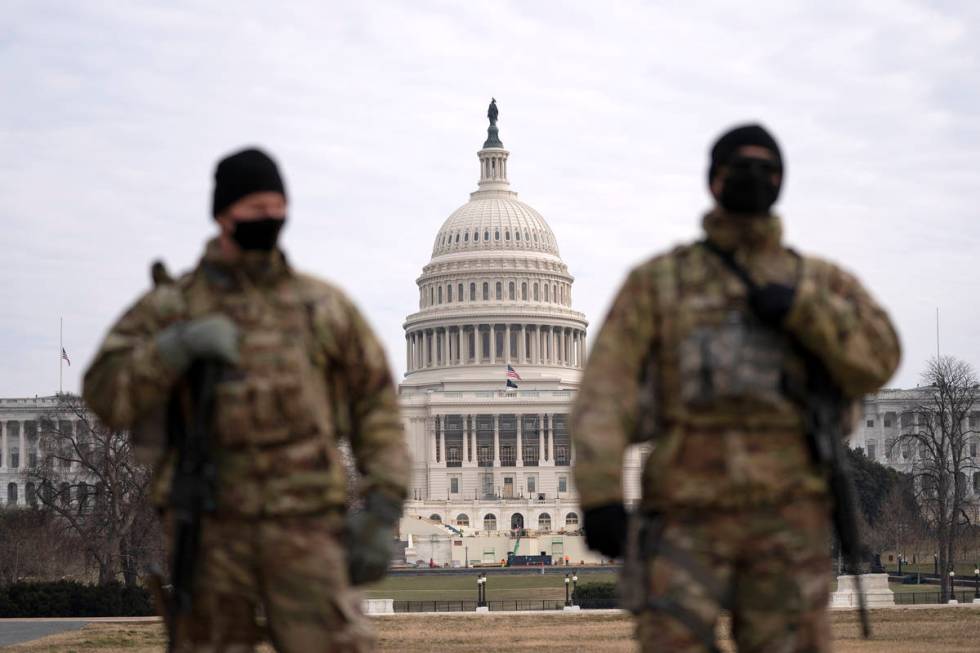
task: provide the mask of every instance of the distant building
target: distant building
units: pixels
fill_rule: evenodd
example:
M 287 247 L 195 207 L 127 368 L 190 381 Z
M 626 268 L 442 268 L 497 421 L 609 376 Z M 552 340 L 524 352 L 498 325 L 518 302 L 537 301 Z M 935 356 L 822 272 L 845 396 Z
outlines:
M 70 429 L 82 431 L 83 423 L 75 415 L 65 412 L 60 406 L 58 396 L 30 398 L 0 398 L 0 500 L 1 505 L 32 505 L 36 503 L 36 489 L 33 483 L 25 480 L 26 469 L 37 465 L 40 458 L 40 448 L 42 437 L 42 421 L 55 420 L 62 433 Z

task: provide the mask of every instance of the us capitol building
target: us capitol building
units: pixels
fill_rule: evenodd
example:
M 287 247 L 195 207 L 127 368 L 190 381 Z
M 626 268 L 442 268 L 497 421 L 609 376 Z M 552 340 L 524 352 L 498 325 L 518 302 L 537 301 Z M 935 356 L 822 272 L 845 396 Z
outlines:
M 446 527 L 451 533 L 488 536 L 524 528 L 532 534 L 580 532 L 581 516 L 571 472 L 576 457 L 569 435 L 569 414 L 587 356 L 585 315 L 572 307 L 573 278 L 559 253 L 556 237 L 543 217 L 511 190 L 508 177 L 508 152 L 498 136 L 496 102 L 490 105 L 488 137 L 479 153 L 479 183 L 468 202 L 452 213 L 436 234 L 431 258 L 418 279 L 419 310 L 405 318 L 406 375 L 398 390 L 404 427 L 413 460 L 411 487 L 406 515 Z M 631 499 L 638 499 L 640 460 L 636 451 L 627 457 L 627 488 Z M 541 541 L 538 548 L 552 553 Z

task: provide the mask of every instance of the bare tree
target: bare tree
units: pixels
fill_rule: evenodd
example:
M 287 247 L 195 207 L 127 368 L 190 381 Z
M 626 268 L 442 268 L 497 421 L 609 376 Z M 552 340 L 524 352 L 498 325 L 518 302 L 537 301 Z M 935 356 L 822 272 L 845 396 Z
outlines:
M 949 356 L 942 356 L 930 360 L 922 378 L 925 383 L 926 398 L 910 412 L 902 415 L 900 435 L 890 447 L 911 447 L 910 452 L 903 451 L 903 456 L 912 460 L 912 470 L 919 502 L 938 543 L 939 566 L 943 596 L 948 596 L 952 588 L 944 572 L 952 567 L 955 558 L 958 535 L 971 521 L 967 509 L 971 504 L 967 495 L 969 472 L 979 469 L 970 450 L 971 443 L 975 443 L 977 417 L 971 414 L 978 397 L 978 383 L 976 373 L 969 364 Z
M 146 467 L 136 462 L 130 437 L 126 433 L 110 429 L 94 420 L 78 396 L 65 394 L 59 396 L 59 406 L 42 419 L 37 455 L 25 472 L 27 501 L 53 513 L 61 528 L 75 536 L 86 554 L 98 567 L 99 584 L 114 581 L 122 571 L 126 584 L 136 584 L 140 555 L 146 553 L 148 531 L 156 527 L 147 496 L 151 473 Z

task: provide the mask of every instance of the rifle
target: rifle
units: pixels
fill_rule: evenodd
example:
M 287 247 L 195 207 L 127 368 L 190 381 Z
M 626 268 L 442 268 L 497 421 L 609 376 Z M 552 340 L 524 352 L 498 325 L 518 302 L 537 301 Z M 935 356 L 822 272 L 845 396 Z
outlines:
M 807 374 L 806 412 L 805 419 L 807 440 L 814 463 L 826 475 L 833 501 L 831 517 L 840 545 L 841 554 L 855 577 L 862 634 L 866 640 L 871 637 L 865 596 L 863 592 L 860 570 L 862 548 L 858 526 L 855 492 L 843 446 L 842 423 L 846 403 L 838 386 L 832 379 L 823 362 L 810 352 L 793 334 L 787 333 L 798 355 L 804 360 Z M 732 253 L 723 251 L 708 239 L 700 243 L 724 263 L 727 268 L 741 280 L 751 295 L 760 287 L 735 260 Z
M 169 595 L 165 596 L 164 609 L 168 634 L 168 653 L 174 653 L 178 632 L 178 622 L 193 609 L 193 585 L 200 545 L 203 514 L 214 512 L 216 505 L 216 469 L 211 454 L 210 430 L 214 404 L 215 389 L 221 370 L 221 363 L 209 360 L 195 362 L 188 371 L 186 388 L 189 401 L 179 387 L 172 395 L 168 410 L 168 438 L 177 455 L 169 497 L 173 534 L 173 546 L 170 564 L 171 584 Z

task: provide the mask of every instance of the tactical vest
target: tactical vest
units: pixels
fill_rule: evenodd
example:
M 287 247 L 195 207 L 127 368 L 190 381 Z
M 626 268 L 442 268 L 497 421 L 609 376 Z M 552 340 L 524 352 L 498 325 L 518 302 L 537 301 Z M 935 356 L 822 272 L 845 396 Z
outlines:
M 646 383 L 650 414 L 641 421 L 641 428 L 655 433 L 657 445 L 644 466 L 644 504 L 653 509 L 684 507 L 699 509 L 750 507 L 785 501 L 791 495 L 813 495 L 825 492 L 825 483 L 812 466 L 804 433 L 802 404 L 806 367 L 784 334 L 763 324 L 748 308 L 746 287 L 700 245 L 680 247 L 655 262 L 652 269 L 657 302 L 657 337 L 650 354 Z
M 248 516 L 308 514 L 342 506 L 347 496 L 347 479 L 337 445 L 335 390 L 330 380 L 335 370 L 318 332 L 326 327 L 319 300 L 312 288 L 290 273 L 268 285 L 240 284 L 220 270 L 212 269 L 206 262 L 181 283 L 188 320 L 217 312 L 227 315 L 241 329 L 240 364 L 226 370 L 216 388 L 213 427 L 217 473 L 218 513 Z

